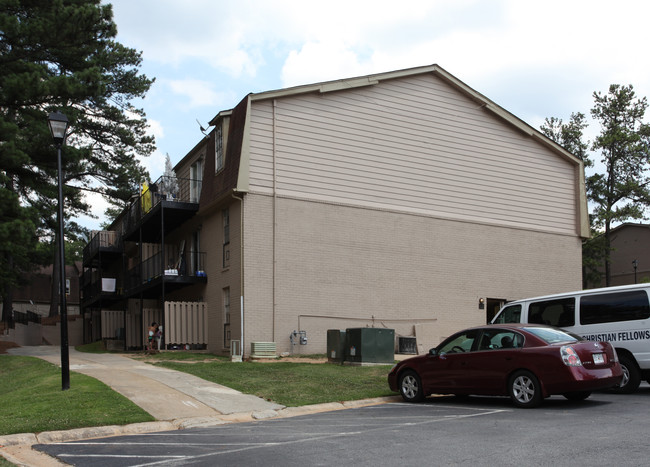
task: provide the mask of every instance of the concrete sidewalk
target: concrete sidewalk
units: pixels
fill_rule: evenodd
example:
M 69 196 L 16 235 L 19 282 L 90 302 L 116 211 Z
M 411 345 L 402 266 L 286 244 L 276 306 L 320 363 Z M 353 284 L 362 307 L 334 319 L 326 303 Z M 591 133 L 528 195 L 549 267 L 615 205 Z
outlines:
M 168 420 L 271 411 L 281 409 L 285 407 L 264 400 L 188 374 L 143 363 L 127 357 L 109 353 L 99 354 L 79 352 L 70 347 L 69 351 L 70 371 L 78 372 L 98 379 L 142 408 L 158 420 Z M 60 366 L 60 348 L 55 346 L 30 346 L 9 349 L 8 354 L 38 357 Z
M 203 426 L 214 426 L 227 423 L 282 417 L 288 417 L 311 413 L 378 404 L 396 400 L 391 397 L 341 403 L 332 403 L 292 408 L 273 403 L 188 374 L 147 364 L 117 354 L 95 354 L 79 352 L 69 348 L 70 371 L 82 373 L 100 380 L 117 392 L 123 395 L 152 415 L 158 421 L 121 426 L 92 427 L 70 430 L 0 436 L 0 454 L 19 465 L 32 465 L 41 467 L 62 465 L 58 461 L 31 449 L 31 445 L 139 433 L 164 431 Z M 8 354 L 38 357 L 60 366 L 60 348 L 55 346 L 30 346 L 8 349 Z

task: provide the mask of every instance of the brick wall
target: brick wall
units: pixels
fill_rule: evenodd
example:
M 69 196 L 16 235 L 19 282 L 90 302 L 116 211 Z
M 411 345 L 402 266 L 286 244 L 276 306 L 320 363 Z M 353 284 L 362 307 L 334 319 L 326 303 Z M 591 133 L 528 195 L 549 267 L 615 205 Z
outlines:
M 273 197 L 249 194 L 246 198 L 245 253 L 245 315 L 247 352 L 251 341 L 275 341 L 279 352 L 324 353 L 326 349 L 326 330 L 376 325 L 396 329 L 398 335 L 411 335 L 416 325 L 427 329 L 425 342 L 417 342 L 426 348 L 435 345 L 444 337 L 461 328 L 485 323 L 485 310 L 478 307 L 479 298 L 496 298 L 509 300 L 530 296 L 579 289 L 581 285 L 581 246 L 578 237 L 438 219 L 431 217 L 282 198 L 277 198 L 275 248 L 273 238 Z M 307 331 L 308 345 L 291 347 L 289 336 L 294 329 Z M 274 250 L 276 266 L 273 274 Z

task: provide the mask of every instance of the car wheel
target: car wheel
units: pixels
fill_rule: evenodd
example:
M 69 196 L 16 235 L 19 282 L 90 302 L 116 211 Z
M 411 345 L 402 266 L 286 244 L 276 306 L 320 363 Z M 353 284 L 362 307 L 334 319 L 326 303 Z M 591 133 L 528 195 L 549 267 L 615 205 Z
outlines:
M 424 397 L 421 381 L 417 373 L 411 370 L 408 370 L 401 375 L 399 381 L 399 387 L 401 395 L 406 402 L 420 402 Z
M 620 364 L 623 371 L 623 378 L 620 384 L 611 390 L 614 392 L 628 394 L 635 392 L 639 387 L 641 380 L 640 372 L 634 361 L 629 357 L 624 355 L 619 357 Z
M 539 381 L 531 372 L 524 370 L 520 370 L 513 374 L 509 381 L 508 389 L 512 402 L 517 406 L 523 408 L 531 408 L 539 406 L 542 401 L 541 387 Z
M 568 400 L 573 401 L 581 401 L 586 399 L 591 395 L 591 391 L 582 391 L 580 392 L 576 392 L 566 393 L 562 395 Z

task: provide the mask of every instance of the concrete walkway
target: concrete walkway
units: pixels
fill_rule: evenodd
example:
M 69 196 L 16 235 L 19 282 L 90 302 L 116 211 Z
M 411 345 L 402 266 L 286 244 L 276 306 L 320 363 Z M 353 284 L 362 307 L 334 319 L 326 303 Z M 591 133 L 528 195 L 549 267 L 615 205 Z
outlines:
M 70 371 L 82 373 L 102 381 L 114 390 L 126 397 L 152 415 L 158 421 L 121 426 L 93 427 L 70 430 L 0 436 L 0 455 L 19 465 L 50 467 L 63 465 L 55 459 L 31 449 L 31 445 L 138 433 L 164 431 L 203 426 L 214 426 L 227 423 L 279 417 L 288 417 L 311 413 L 385 403 L 397 399 L 392 397 L 350 402 L 321 404 L 295 408 L 282 406 L 182 372 L 158 367 L 115 354 L 95 354 L 79 352 L 70 347 L 69 351 Z M 56 346 L 28 346 L 8 349 L 8 354 L 39 357 L 60 367 L 60 348 Z
M 158 420 L 167 420 L 258 412 L 281 409 L 285 407 L 267 401 L 188 374 L 143 363 L 127 357 L 108 353 L 98 354 L 79 352 L 70 347 L 69 351 L 70 371 L 78 372 L 98 379 L 142 408 Z M 60 348 L 55 346 L 30 346 L 9 349 L 8 354 L 39 357 L 60 367 Z

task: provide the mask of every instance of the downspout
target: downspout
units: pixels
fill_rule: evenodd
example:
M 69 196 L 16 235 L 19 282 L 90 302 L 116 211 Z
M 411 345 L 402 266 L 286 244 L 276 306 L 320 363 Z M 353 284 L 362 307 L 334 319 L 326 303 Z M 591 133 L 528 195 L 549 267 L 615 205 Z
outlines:
M 140 223 L 139 230 L 139 263 L 140 261 L 137 280 L 139 281 L 139 292 L 140 301 L 139 299 L 140 317 L 140 339 L 142 342 L 142 348 L 144 352 L 146 350 L 147 342 L 144 334 L 146 327 L 144 322 L 143 301 L 143 268 L 144 264 L 143 257 L 142 230 L 142 226 Z M 141 217 L 140 220 L 141 223 Z
M 240 351 L 243 358 L 245 349 L 244 340 L 244 201 L 243 197 L 237 196 L 233 191 L 232 197 L 240 201 L 240 340 L 241 344 Z
M 161 254 L 161 263 L 160 268 L 162 292 L 162 306 L 161 321 L 160 325 L 162 326 L 163 332 L 167 332 L 167 324 L 165 321 L 165 314 L 166 288 L 165 283 L 166 279 L 165 274 L 166 264 L 165 257 L 166 253 L 165 236 L 165 213 L 164 204 L 162 200 L 160 200 L 161 220 L 161 233 L 162 237 Z M 152 341 L 152 349 L 155 341 L 157 342 L 155 338 Z M 179 254 L 180 257 L 180 251 Z
M 272 115 L 272 170 L 273 184 L 272 188 L 273 192 L 272 209 L 272 263 L 273 267 L 272 274 L 272 337 L 271 341 L 275 343 L 276 309 L 276 249 L 277 237 L 276 233 L 277 225 L 277 175 L 276 160 L 277 156 L 276 139 L 276 116 L 277 100 L 273 98 Z

